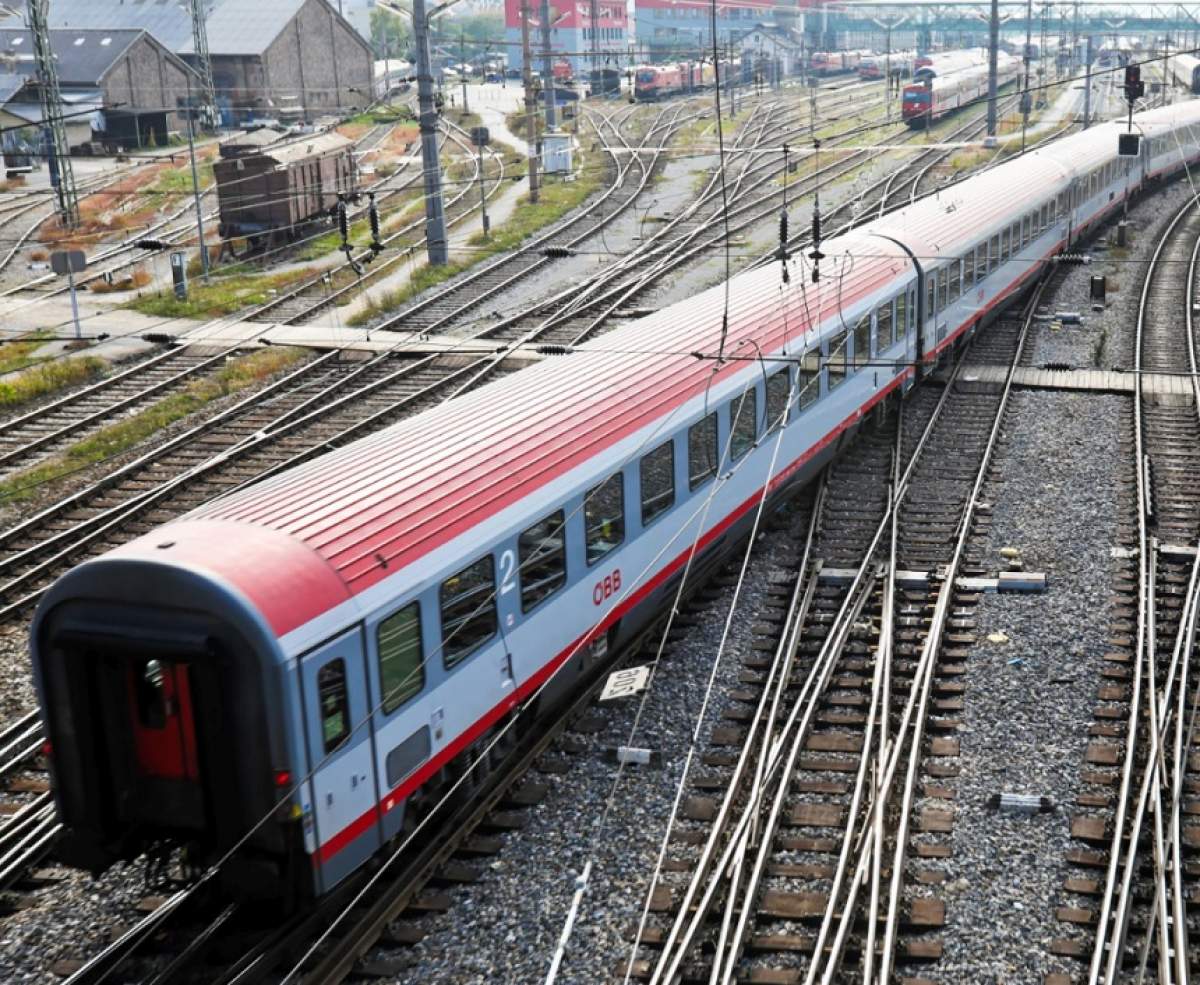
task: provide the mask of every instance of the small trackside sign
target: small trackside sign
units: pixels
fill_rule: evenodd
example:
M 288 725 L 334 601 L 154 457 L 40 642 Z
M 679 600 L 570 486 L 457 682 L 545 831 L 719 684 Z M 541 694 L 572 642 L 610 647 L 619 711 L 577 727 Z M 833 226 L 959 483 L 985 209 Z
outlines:
M 638 666 L 618 670 L 609 675 L 599 700 L 605 701 L 628 697 L 638 694 L 646 688 L 649 680 L 650 670 L 649 666 Z

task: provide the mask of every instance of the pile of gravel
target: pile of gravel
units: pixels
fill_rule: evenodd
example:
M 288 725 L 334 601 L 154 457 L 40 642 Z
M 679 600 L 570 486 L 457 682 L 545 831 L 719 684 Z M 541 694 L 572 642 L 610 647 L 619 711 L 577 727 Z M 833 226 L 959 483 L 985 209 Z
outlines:
M 1078 970 L 1047 953 L 1051 941 L 1066 934 L 1054 915 L 1066 876 L 1070 818 L 1074 808 L 1109 625 L 1110 552 L 1116 533 L 1121 397 L 1034 391 L 1014 395 L 1001 471 L 1005 481 L 993 487 L 993 523 L 984 553 L 998 570 L 1006 567 L 1001 548 L 1018 548 L 1026 571 L 1046 573 L 1049 590 L 1039 595 L 985 595 L 977 609 L 977 641 L 969 657 L 951 859 L 947 859 L 945 954 L 935 974 L 943 982 L 1005 981 L 1040 982 L 1046 972 Z M 994 812 L 986 806 L 989 797 L 1004 792 L 1047 796 L 1057 805 L 1051 813 L 1027 815 Z M 989 634 L 1004 633 L 1009 642 L 988 642 Z

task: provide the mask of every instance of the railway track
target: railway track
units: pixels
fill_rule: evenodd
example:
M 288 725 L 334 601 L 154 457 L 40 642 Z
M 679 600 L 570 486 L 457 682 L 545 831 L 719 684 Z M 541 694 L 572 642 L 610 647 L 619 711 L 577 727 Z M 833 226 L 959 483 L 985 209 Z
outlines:
M 663 983 L 677 980 L 831 982 L 846 976 L 888 982 L 899 964 L 937 959 L 945 907 L 921 877 L 946 850 L 947 812 L 936 804 L 956 753 L 956 711 L 962 704 L 957 653 L 975 596 L 958 585 L 960 576 L 982 572 L 970 548 L 980 491 L 987 478 L 1011 387 L 979 387 L 959 378 L 956 368 L 940 392 L 928 387 L 914 396 L 901 427 L 893 421 L 866 436 L 833 468 L 785 608 L 743 668 L 742 685 L 724 714 L 735 725 L 716 730 L 663 852 L 646 901 L 634 956 L 620 969 L 619 979 Z M 1032 302 L 1016 326 L 1000 324 L 1011 373 L 1021 358 Z
M 1140 301 L 1131 362 L 1137 377 L 1129 418 L 1130 469 L 1121 491 L 1125 515 L 1115 577 L 1116 617 L 1089 745 L 1079 812 L 1072 819 L 1072 834 L 1082 845 L 1067 856 L 1075 874 L 1067 883 L 1068 904 L 1057 911 L 1064 923 L 1095 932 L 1091 943 L 1074 936 L 1053 943 L 1052 952 L 1086 960 L 1088 985 L 1154 979 L 1163 984 L 1186 982 L 1198 962 L 1196 918 L 1190 907 L 1200 879 L 1194 860 L 1200 829 L 1194 822 L 1194 794 L 1199 787 L 1196 726 L 1200 691 L 1191 668 L 1200 600 L 1200 429 L 1196 351 L 1200 338 L 1193 311 L 1200 298 L 1200 211 L 1194 198 L 1168 223 L 1147 270 Z M 1148 389 L 1145 373 L 1191 373 L 1191 398 L 1171 400 Z
M 56 818 L 48 780 L 39 759 L 43 741 L 42 728 L 36 710 L 21 717 L 0 730 L 0 784 L 4 785 L 8 797 L 22 798 L 5 805 L 4 818 L 0 823 L 0 889 L 7 888 L 26 872 L 28 868 L 48 852 L 60 828 Z M 32 782 L 19 778 L 34 769 L 42 778 Z

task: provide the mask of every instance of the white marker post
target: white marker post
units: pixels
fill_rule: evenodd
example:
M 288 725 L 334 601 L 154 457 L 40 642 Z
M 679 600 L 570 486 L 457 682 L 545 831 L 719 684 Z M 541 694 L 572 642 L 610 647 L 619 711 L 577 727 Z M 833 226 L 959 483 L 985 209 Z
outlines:
M 68 278 L 76 340 L 80 342 L 82 333 L 79 318 L 76 290 L 73 273 L 85 271 L 87 264 L 86 256 L 82 250 L 69 250 L 67 251 L 56 251 L 51 254 L 51 267 L 54 273 L 58 275 L 65 274 Z

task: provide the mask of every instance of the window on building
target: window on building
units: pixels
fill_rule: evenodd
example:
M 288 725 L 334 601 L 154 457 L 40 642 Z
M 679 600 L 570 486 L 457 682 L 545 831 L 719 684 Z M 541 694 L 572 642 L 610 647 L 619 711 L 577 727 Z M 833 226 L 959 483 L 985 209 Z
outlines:
M 419 605 L 414 601 L 380 622 L 376 632 L 377 651 L 383 711 L 390 714 L 422 690 L 424 683 L 424 670 Z
M 585 499 L 586 557 L 588 565 L 595 563 L 620 545 L 624 537 L 624 497 L 622 473 L 617 473 L 587 493 Z
M 440 593 L 443 660 L 446 667 L 452 667 L 475 651 L 495 635 L 497 626 L 493 556 L 489 553 L 442 583 Z
M 674 444 L 672 440 L 668 440 L 641 458 L 640 462 L 641 520 L 643 527 L 647 525 L 674 505 L 675 492 L 674 475 Z
M 527 612 L 564 586 L 567 580 L 565 511 L 559 509 L 521 533 L 518 539 L 518 555 L 521 590 L 522 610 Z

